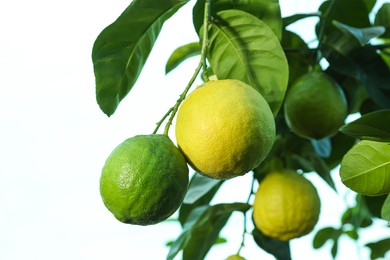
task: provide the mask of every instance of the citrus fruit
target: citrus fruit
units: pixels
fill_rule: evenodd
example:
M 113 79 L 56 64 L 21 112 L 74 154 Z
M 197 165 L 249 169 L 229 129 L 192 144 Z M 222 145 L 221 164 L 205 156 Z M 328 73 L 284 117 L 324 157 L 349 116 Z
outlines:
M 228 257 L 227 256 L 226 260 L 245 260 L 245 258 L 239 255 L 232 255 Z
M 141 225 L 149 225 L 158 223 L 166 219 L 174 213 L 183 201 L 187 189 L 188 181 L 188 168 L 184 157 L 172 142 L 167 136 L 154 134 L 155 135 L 139 135 L 126 140 L 114 149 L 107 159 L 103 168 L 100 183 L 100 191 L 104 204 L 118 220 L 125 223 Z
M 186 98 L 179 109 L 176 124 L 176 139 L 179 147 L 192 167 L 199 172 L 209 177 L 219 179 L 226 179 L 245 174 L 260 164 L 271 150 L 275 136 L 275 124 L 273 115 L 268 104 L 261 94 L 249 85 L 237 80 L 217 80 L 207 82 L 196 89 Z
M 312 231 L 319 218 L 320 208 L 320 200 L 317 192 L 314 186 L 306 178 L 292 170 L 285 170 L 281 171 L 274 171 L 267 174 L 261 182 L 255 197 L 253 208 L 253 220 L 257 228 L 265 235 L 276 239 L 284 241 L 302 236 Z
M 341 88 L 336 81 L 331 78 L 323 72 L 311 72 L 299 78 L 292 86 L 287 93 L 284 106 L 284 112 L 287 124 L 292 131 L 298 136 L 309 139 L 321 139 L 335 135 L 340 127 L 342 126 L 347 115 L 347 105 L 345 96 Z

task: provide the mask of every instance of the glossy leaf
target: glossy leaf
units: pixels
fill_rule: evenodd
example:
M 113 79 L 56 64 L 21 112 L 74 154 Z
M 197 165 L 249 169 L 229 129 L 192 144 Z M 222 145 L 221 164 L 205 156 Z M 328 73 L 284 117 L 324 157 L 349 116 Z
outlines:
M 381 211 L 383 207 L 385 201 L 388 196 L 386 193 L 385 195 L 377 196 L 366 196 L 362 195 L 362 199 L 365 203 L 368 210 L 372 217 L 381 218 Z
M 368 140 L 375 141 L 390 142 L 390 109 L 382 110 L 369 113 L 364 115 L 358 119 L 340 128 L 340 132 L 353 137 Z
M 285 52 L 288 61 L 289 71 L 289 77 L 288 81 L 290 86 L 300 77 L 309 72 L 312 67 L 316 57 L 316 52 L 310 51 L 307 45 L 297 34 L 287 30 L 283 30 L 283 32 L 281 44 Z
M 231 204 L 219 204 L 212 206 L 202 206 L 193 210 L 189 216 L 185 224 L 184 224 L 182 233 L 173 244 L 168 254 L 167 259 L 172 259 L 183 249 L 183 260 L 203 260 L 209 250 L 215 243 L 218 237 L 219 232 L 224 226 L 232 213 L 236 211 L 246 212 L 250 208 L 250 204 L 240 203 L 233 203 Z
M 310 13 L 296 14 L 286 17 L 283 18 L 283 27 L 285 27 L 298 21 L 307 18 L 314 17 L 318 17 L 322 14 L 319 12 L 315 12 L 317 13 Z
M 359 235 L 357 231 L 354 229 L 350 230 L 346 230 L 342 232 L 347 235 L 349 237 L 354 240 L 358 240 L 359 239 Z
M 179 210 L 179 220 L 182 225 L 186 222 L 187 218 L 193 209 L 204 205 L 208 205 L 215 195 L 224 181 L 212 179 L 199 174 L 195 173 L 192 178 L 190 182 L 186 196 L 184 199 L 184 201 Z
M 341 163 L 340 173 L 341 181 L 348 187 L 356 192 L 366 195 L 375 196 L 385 194 L 390 192 L 390 144 L 383 142 L 376 142 L 363 140 L 353 147 L 344 157 Z
M 330 138 L 332 147 L 331 153 L 329 157 L 323 159 L 326 164 L 327 164 L 329 169 L 332 169 L 339 165 L 343 157 L 347 152 L 355 143 L 355 139 L 341 133 L 339 133 Z
M 353 114 L 359 112 L 362 105 L 364 101 L 368 99 L 369 97 L 366 90 L 361 82 L 353 78 L 346 76 L 344 80 L 342 81 L 340 85 L 346 97 L 348 106 L 348 114 Z
M 322 14 L 327 14 L 327 17 L 323 16 L 317 28 L 317 34 L 320 35 L 322 31 L 324 35 L 328 35 L 336 29 L 332 23 L 335 20 L 347 25 L 359 28 L 370 27 L 369 14 L 368 6 L 365 2 L 365 0 L 334 0 L 330 1 L 326 1 L 321 5 L 319 9 Z M 327 9 L 332 8 L 329 10 Z
M 174 69 L 184 61 L 187 59 L 197 55 L 200 55 L 201 51 L 201 47 L 199 43 L 198 42 L 194 42 L 181 46 L 174 50 L 174 51 L 169 58 L 166 65 L 165 72 L 166 73 L 168 73 Z
M 356 79 L 362 82 L 371 98 L 382 108 L 390 108 L 390 70 L 374 48 L 368 45 L 354 50 L 347 56 L 339 52 L 330 45 L 323 45 L 321 50 L 333 69 L 340 73 Z
M 97 38 L 94 44 L 92 52 L 92 57 L 96 82 L 96 95 L 97 101 L 102 111 L 109 116 L 113 114 L 120 102 L 129 92 L 137 80 L 165 21 L 171 17 L 178 9 L 188 2 L 188 0 L 161 0 L 157 6 L 154 0 L 134 0 L 117 19 L 117 20 L 103 30 Z
M 372 242 L 365 245 L 366 246 L 371 249 L 371 253 L 370 255 L 371 259 L 384 258 L 386 255 L 390 250 L 390 238 L 385 238 L 387 239 L 380 240 L 376 242 Z
M 385 32 L 385 28 L 382 26 L 371 27 L 365 28 L 358 28 L 351 26 L 347 25 L 337 21 L 333 21 L 333 25 L 343 32 L 352 35 L 359 42 L 361 46 L 363 46 L 369 42 L 372 39 L 381 35 Z
M 381 212 L 381 218 L 382 218 L 388 221 L 390 225 L 390 196 L 389 194 L 383 204 Z
M 206 211 L 210 208 L 208 205 L 203 205 L 193 210 L 188 217 L 183 227 L 182 232 L 179 236 L 173 243 L 168 254 L 167 259 L 174 259 L 175 256 L 190 242 L 191 236 L 191 231 L 194 226 L 197 222 L 201 220 L 201 218 Z
M 338 251 L 338 241 L 339 237 L 335 240 L 334 241 L 333 245 L 331 249 L 331 253 L 333 257 L 333 259 L 335 259 Z
M 363 1 L 366 5 L 368 11 L 371 12 L 371 11 L 375 5 L 377 1 L 378 0 L 363 0 Z
M 211 1 L 210 5 L 211 7 L 211 16 L 213 17 L 220 11 L 233 9 L 238 10 L 244 11 L 255 16 L 260 19 L 268 25 L 279 39 L 281 38 L 282 30 L 282 24 L 281 13 L 280 9 L 279 2 L 275 0 L 255 0 L 257 1 L 249 0 L 220 0 L 216 1 Z M 199 33 L 200 29 L 203 24 L 205 0 L 198 0 L 194 7 L 193 12 L 193 21 L 196 32 Z
M 312 171 L 317 173 L 330 187 L 336 191 L 335 185 L 330 173 L 330 169 L 329 168 L 323 159 L 316 154 L 312 153 L 307 153 L 309 154 L 301 155 L 295 154 L 291 157 L 295 160 L 298 161 L 301 166 L 303 166 L 302 170 L 307 171 Z
M 190 182 L 187 193 L 184 199 L 183 203 L 187 204 L 191 204 L 195 202 L 205 195 L 206 194 L 212 189 L 223 181 L 222 180 L 218 180 L 207 177 L 204 176 L 198 173 L 195 173 Z
M 364 228 L 370 226 L 373 222 L 371 218 L 371 214 L 367 205 L 366 201 L 363 197 L 363 195 L 358 194 L 356 197 L 356 205 L 353 207 L 349 208 L 343 213 L 342 218 L 342 223 L 343 225 L 350 224 L 355 228 L 353 229 Z
M 275 116 L 278 112 L 285 95 L 288 79 L 288 66 L 286 57 L 278 40 L 269 27 L 263 22 L 254 16 L 242 11 L 236 10 L 220 11 L 215 17 L 209 29 L 209 38 L 208 59 L 213 70 L 219 79 L 235 79 L 243 81 L 255 88 L 262 94 L 269 104 Z
M 390 38 L 390 3 L 386 3 L 382 5 L 382 6 L 378 11 L 376 15 L 374 24 L 378 26 L 383 26 L 386 30 L 386 32 L 380 37 L 386 38 Z
M 264 250 L 269 253 L 273 255 L 277 259 L 290 260 L 291 258 L 290 246 L 288 241 L 283 241 L 275 239 L 268 237 L 261 233 L 261 231 L 255 228 L 252 232 L 253 237 L 257 245 Z

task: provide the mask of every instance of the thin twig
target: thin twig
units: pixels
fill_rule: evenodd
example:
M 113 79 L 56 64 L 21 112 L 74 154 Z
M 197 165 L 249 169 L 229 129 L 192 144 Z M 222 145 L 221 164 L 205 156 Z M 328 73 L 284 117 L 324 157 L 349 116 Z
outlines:
M 247 212 L 243 212 L 244 219 L 243 220 L 243 229 L 242 240 L 239 248 L 237 252 L 237 255 L 239 255 L 241 250 L 245 245 L 245 237 L 248 232 L 247 229 Z M 253 193 L 254 193 L 253 188 L 254 188 L 255 178 L 253 174 L 251 185 L 250 192 L 246 201 L 247 204 L 249 204 L 251 198 Z
M 208 80 L 207 73 L 206 55 L 208 43 L 208 26 L 209 22 L 210 4 L 210 0 L 206 0 L 205 2 L 204 23 L 203 21 L 204 31 L 202 45 L 200 62 L 199 63 L 192 77 L 183 92 L 180 96 L 176 103 L 171 109 L 170 116 L 164 130 L 164 134 L 168 136 L 169 129 L 176 114 L 180 105 L 184 100 L 189 90 L 202 69 L 204 70 L 203 77 L 206 77 L 206 81 Z

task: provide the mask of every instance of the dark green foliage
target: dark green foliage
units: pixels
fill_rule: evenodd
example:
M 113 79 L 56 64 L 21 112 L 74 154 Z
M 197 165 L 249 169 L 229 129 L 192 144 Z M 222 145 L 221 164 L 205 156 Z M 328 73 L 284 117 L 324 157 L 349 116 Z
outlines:
M 289 242 L 277 240 L 266 236 L 259 231 L 259 230 L 255 228 L 252 232 L 253 237 L 257 245 L 269 253 L 273 255 L 277 259 L 289 260 L 291 259 L 291 255 Z
M 151 51 L 154 44 L 165 21 L 171 17 L 181 6 L 188 2 L 188 0 L 161 0 L 157 6 L 154 0 L 134 0 L 118 18 L 116 21 L 104 29 L 97 38 L 94 44 L 92 52 L 92 56 L 96 81 L 96 97 L 99 105 L 103 112 L 109 116 L 113 114 L 120 102 L 128 93 L 136 82 Z
M 198 37 L 191 42 L 175 49 L 166 64 L 165 73 L 170 72 L 188 58 L 197 56 L 205 61 L 203 75 L 220 79 L 236 79 L 246 82 L 260 92 L 268 102 L 275 116 L 277 135 L 273 148 L 261 165 L 253 170 L 253 177 L 261 184 L 262 179 L 268 172 L 287 168 L 309 174 L 317 174 L 336 192 L 336 187 L 330 171 L 338 168 L 344 157 L 353 166 L 353 160 L 363 161 L 348 154 L 352 147 L 362 139 L 389 143 L 390 136 L 390 3 L 383 4 L 375 15 L 371 13 L 377 0 L 335 0 L 323 1 L 316 12 L 295 14 L 282 18 L 279 0 L 210 0 L 209 19 L 205 19 L 205 7 L 209 0 L 195 0 L 191 20 Z M 136 83 L 164 23 L 189 0 L 133 0 L 115 22 L 105 28 L 97 38 L 93 47 L 92 56 L 96 81 L 96 97 L 101 110 L 109 116 L 113 114 L 120 103 Z M 326 140 L 311 141 L 301 138 L 292 133 L 286 124 L 282 109 L 286 91 L 299 77 L 314 71 L 323 71 L 339 83 L 346 97 L 349 114 L 361 113 L 362 117 L 341 127 L 340 132 Z M 183 260 L 203 259 L 214 245 L 229 240 L 218 236 L 220 232 L 227 224 L 229 218 L 234 211 L 245 213 L 251 209 L 250 196 L 245 203 L 213 204 L 213 199 L 224 182 L 195 174 L 190 183 L 186 197 L 178 213 L 178 219 L 182 227 L 181 236 L 167 244 L 171 248 L 167 259 L 172 259 L 181 251 Z M 346 209 L 340 219 L 340 227 L 323 227 L 314 235 L 313 246 L 316 250 L 331 242 L 330 254 L 335 258 L 339 249 L 339 239 L 343 236 L 353 240 L 359 240 L 360 229 L 368 228 L 381 218 L 390 222 L 390 197 L 386 194 L 378 197 L 357 196 L 355 206 Z M 291 259 L 290 243 L 268 238 L 255 228 L 251 234 L 259 248 L 280 259 Z M 289 25 L 312 17 L 319 17 L 315 28 L 317 38 L 306 43 L 303 36 L 289 30 Z M 370 248 L 372 260 L 384 256 L 390 249 L 390 237 L 365 245 Z M 370 160 L 371 165 L 368 172 L 360 173 L 368 184 L 378 169 L 386 171 L 390 162 Z M 385 181 L 374 179 L 375 184 L 383 185 Z M 351 173 L 355 178 L 360 176 L 359 171 Z M 207 24 L 207 38 L 204 34 L 205 20 Z M 237 191 L 250 193 L 244 188 Z M 373 25 L 369 18 L 370 12 L 373 18 Z M 376 151 L 377 158 L 381 155 L 381 151 Z M 328 67 L 323 65 L 322 61 L 329 63 Z M 207 46 L 202 44 L 205 38 Z M 320 198 L 327 199 L 326 194 Z

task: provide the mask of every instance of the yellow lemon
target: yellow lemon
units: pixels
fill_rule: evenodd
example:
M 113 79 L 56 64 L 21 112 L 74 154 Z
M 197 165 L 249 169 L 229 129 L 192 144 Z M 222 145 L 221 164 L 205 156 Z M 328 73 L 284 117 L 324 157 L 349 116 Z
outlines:
M 312 183 L 301 175 L 291 170 L 285 170 L 283 171 L 276 171 L 268 173 L 260 183 L 259 189 L 256 193 L 253 208 L 253 220 L 256 226 L 261 232 L 270 237 L 284 241 L 302 236 L 312 231 L 319 218 L 320 210 L 320 199 L 316 190 Z
M 163 135 L 140 135 L 128 139 L 115 148 L 108 158 L 103 168 L 100 183 L 100 192 L 105 205 L 119 221 L 126 223 L 140 225 L 149 225 L 158 223 L 166 219 L 174 213 L 181 204 L 187 191 L 188 179 L 188 168 L 184 157 L 167 136 Z
M 176 124 L 176 137 L 178 145 L 191 167 L 203 174 L 212 178 L 225 179 L 243 175 L 258 166 L 268 154 L 273 144 L 275 136 L 275 124 L 273 115 L 268 104 L 261 94 L 249 85 L 237 80 L 218 80 L 207 82 L 196 89 L 186 98 L 179 109 Z
M 239 255 L 232 255 L 228 257 L 227 256 L 226 260 L 245 260 L 245 258 Z

